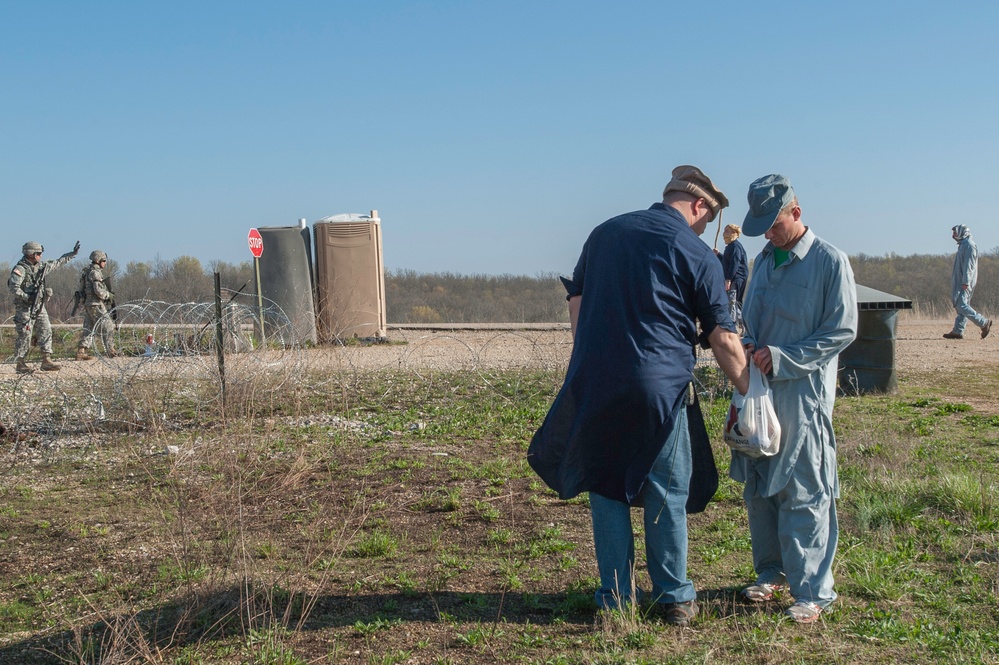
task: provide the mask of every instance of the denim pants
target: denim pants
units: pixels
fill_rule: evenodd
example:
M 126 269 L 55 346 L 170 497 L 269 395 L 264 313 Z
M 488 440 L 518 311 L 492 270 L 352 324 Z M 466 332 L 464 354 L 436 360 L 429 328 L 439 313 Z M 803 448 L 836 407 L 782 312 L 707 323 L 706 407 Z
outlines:
M 686 504 L 692 470 L 691 447 L 685 406 L 680 405 L 673 430 L 653 466 L 640 493 L 644 522 L 646 557 L 649 575 L 651 579 L 653 600 L 660 603 L 686 602 L 697 598 L 693 583 L 687 577 L 687 537 Z M 615 609 L 629 603 L 642 601 L 641 593 L 633 582 L 635 550 L 630 508 L 627 504 L 590 492 L 590 502 L 596 555 L 601 585 L 595 594 L 596 605 L 603 609 Z
M 971 319 L 974 324 L 980 328 L 983 328 L 989 320 L 971 307 L 970 302 L 972 294 L 970 289 L 965 289 L 960 292 L 957 299 L 953 303 L 957 313 L 952 332 L 963 335 L 966 327 L 966 323 L 967 319 Z
M 835 498 L 819 477 L 817 465 L 801 465 L 783 489 L 775 495 L 767 497 L 751 495 L 748 482 L 744 497 L 747 505 L 749 528 L 751 536 L 754 568 L 757 573 L 757 583 L 781 583 L 786 579 L 791 595 L 797 600 L 811 601 L 823 608 L 829 607 L 837 597 L 833 587 L 832 565 L 838 542 L 838 527 Z

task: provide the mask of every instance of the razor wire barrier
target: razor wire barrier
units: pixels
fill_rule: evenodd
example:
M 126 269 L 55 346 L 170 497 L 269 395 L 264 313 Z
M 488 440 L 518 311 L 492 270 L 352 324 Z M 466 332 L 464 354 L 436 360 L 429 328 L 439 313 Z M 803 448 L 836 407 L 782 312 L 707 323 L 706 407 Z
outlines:
M 153 300 L 119 304 L 113 340 L 118 357 L 111 358 L 97 341 L 91 351 L 97 359 L 90 361 L 62 361 L 61 372 L 39 372 L 29 375 L 17 375 L 2 384 L 0 407 L 3 421 L 11 430 L 36 432 L 51 436 L 100 428 L 132 431 L 153 425 L 156 417 L 166 411 L 156 407 L 158 393 L 161 407 L 169 406 L 170 401 L 189 399 L 197 412 L 220 407 L 221 387 L 216 351 L 219 343 L 213 323 L 216 319 L 215 303 L 167 303 Z M 269 328 L 268 344 L 260 344 L 258 307 L 229 301 L 223 309 L 221 343 L 232 366 L 226 381 L 239 390 L 243 384 L 256 383 L 257 376 L 266 375 L 266 382 L 254 387 L 260 394 L 283 389 L 292 373 L 301 369 L 303 347 L 288 334 L 292 327 L 279 307 L 268 302 L 263 312 Z M 82 328 L 76 326 L 61 335 L 64 345 L 74 350 Z M 11 326 L 0 331 L 0 344 L 12 349 L 16 333 Z
M 223 405 L 216 350 L 215 303 L 168 303 L 157 300 L 119 304 L 115 344 L 121 355 L 111 359 L 99 348 L 90 350 L 97 358 L 90 361 L 60 360 L 62 371 L 16 375 L 11 361 L 0 375 L 0 419 L 11 431 L 32 433 L 28 442 L 8 441 L 15 451 L 31 446 L 33 455 L 45 455 L 69 445 L 86 449 L 108 436 L 190 431 L 221 421 Z M 563 380 L 572 348 L 571 332 L 564 325 L 527 329 L 512 327 L 453 330 L 389 327 L 388 337 L 379 344 L 356 340 L 318 346 L 294 341 L 294 327 L 277 305 L 266 303 L 267 344 L 261 344 L 255 295 L 240 301 L 241 296 L 227 303 L 222 309 L 226 388 L 233 416 L 245 416 L 250 422 L 271 403 L 287 403 L 290 394 L 299 412 L 285 416 L 313 414 L 317 407 L 309 402 L 348 395 L 356 383 L 371 373 L 399 373 L 406 382 L 432 382 L 445 373 L 470 373 L 477 384 L 493 392 L 498 400 L 511 400 L 506 389 L 517 371 L 542 372 L 550 376 L 542 390 L 553 399 Z M 700 354 L 696 367 L 698 392 L 710 399 L 719 393 L 717 366 L 708 352 Z M 75 349 L 80 327 L 75 326 L 61 335 L 63 355 Z M 0 329 L 0 344 L 12 348 L 13 329 Z

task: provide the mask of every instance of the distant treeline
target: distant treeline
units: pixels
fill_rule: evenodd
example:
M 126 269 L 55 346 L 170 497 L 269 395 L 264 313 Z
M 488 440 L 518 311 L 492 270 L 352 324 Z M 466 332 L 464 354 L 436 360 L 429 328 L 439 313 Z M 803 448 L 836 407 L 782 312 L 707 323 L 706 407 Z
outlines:
M 568 322 L 568 316 L 564 288 L 555 273 L 541 274 L 534 277 L 509 275 L 496 276 L 478 275 L 461 275 L 450 273 L 419 273 L 412 271 L 397 271 L 386 274 L 386 300 L 387 318 L 390 323 L 465 323 L 514 322 L 519 323 Z
M 850 258 L 857 283 L 872 288 L 912 300 L 914 310 L 924 315 L 948 317 L 954 315 L 951 299 L 951 279 L 955 255 L 950 255 L 870 256 L 862 254 Z M 986 253 L 979 250 L 978 281 L 972 300 L 973 307 L 989 316 L 999 314 L 999 250 L 994 249 Z
M 158 259 L 151 262 L 129 262 L 123 265 L 110 256 L 105 272 L 118 303 L 152 300 L 173 303 L 208 302 L 214 299 L 214 272 L 220 272 L 223 289 L 237 290 L 243 287 L 243 292 L 248 294 L 256 292 L 252 262 L 233 264 L 222 261 L 214 261 L 205 266 L 195 257 L 183 256 L 170 261 Z M 48 286 L 53 289 L 53 296 L 46 307 L 52 322 L 82 320 L 82 313 L 78 312 L 76 318 L 72 318 L 73 294 L 78 288 L 82 269 L 91 262 L 82 256 L 50 273 L 47 279 Z M 9 292 L 0 305 L 0 316 L 6 322 L 14 313 L 12 297 Z M 9 276 L 13 264 L 0 262 L 0 275 Z
M 385 277 L 387 319 L 389 323 L 515 323 L 564 322 L 568 321 L 564 289 L 555 273 L 540 273 L 535 276 L 501 275 L 462 275 L 451 273 L 420 273 L 410 270 L 388 271 Z M 185 256 L 170 261 L 132 262 L 123 265 L 110 259 L 111 282 L 119 303 L 149 300 L 177 303 L 210 301 L 213 297 L 213 273 L 219 271 L 223 288 L 230 294 L 241 289 L 249 303 L 256 290 L 252 262 L 233 264 L 217 261 L 204 265 L 196 258 Z M 950 283 L 954 255 L 869 256 L 862 254 L 851 258 L 857 283 L 912 300 L 917 311 L 930 316 L 951 316 L 953 311 L 950 301 Z M 79 259 L 51 273 L 48 284 L 55 291 L 47 309 L 53 321 L 68 321 L 82 268 L 89 263 L 84 259 Z M 999 251 L 992 250 L 979 256 L 979 281 L 971 304 L 988 315 L 999 314 Z M 0 319 L 7 321 L 13 316 L 13 303 L 9 296 L 0 300 Z M 12 264 L 0 262 L 0 274 L 9 275 Z

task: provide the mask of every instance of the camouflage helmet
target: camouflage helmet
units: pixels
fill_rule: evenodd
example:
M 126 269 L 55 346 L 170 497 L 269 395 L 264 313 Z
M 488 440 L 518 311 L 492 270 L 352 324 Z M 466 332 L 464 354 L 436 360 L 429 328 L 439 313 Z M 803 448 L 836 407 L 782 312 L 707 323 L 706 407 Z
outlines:
M 43 252 L 44 250 L 43 246 L 35 241 L 30 241 L 25 243 L 22 247 L 22 252 L 24 256 L 31 256 L 37 253 Z
M 99 263 L 107 260 L 107 256 L 104 251 L 99 250 L 95 250 L 90 253 L 89 257 L 92 263 Z

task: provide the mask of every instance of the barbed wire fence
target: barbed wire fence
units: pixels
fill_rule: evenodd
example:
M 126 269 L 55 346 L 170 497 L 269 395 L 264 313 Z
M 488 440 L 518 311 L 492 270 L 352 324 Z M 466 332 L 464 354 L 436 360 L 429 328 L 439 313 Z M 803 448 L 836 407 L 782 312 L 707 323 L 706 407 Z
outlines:
M 132 432 L 149 428 L 181 426 L 167 421 L 168 414 L 189 412 L 194 419 L 223 414 L 222 391 L 217 360 L 214 303 L 169 303 L 156 300 L 120 304 L 114 342 L 120 357 L 109 358 L 105 349 L 95 348 L 93 361 L 62 361 L 62 371 L 7 376 L 0 386 L 0 419 L 12 430 L 37 432 L 47 437 L 107 430 Z M 292 323 L 277 304 L 265 303 L 266 344 L 261 339 L 257 306 L 232 301 L 223 308 L 223 349 L 225 353 L 225 383 L 234 403 L 239 404 L 242 395 L 252 393 L 254 402 L 305 388 L 316 391 L 338 390 L 352 377 L 368 371 L 403 370 L 416 376 L 443 371 L 474 371 L 490 382 L 497 371 L 526 367 L 558 371 L 567 362 L 569 347 L 558 341 L 559 331 L 484 331 L 471 343 L 457 333 L 420 330 L 393 330 L 389 342 L 380 345 L 349 341 L 341 344 L 315 346 L 308 340 L 296 339 Z M 73 349 L 80 333 L 78 328 L 61 331 L 62 345 Z M 0 329 L 0 345 L 13 347 L 13 327 Z M 518 347 L 517 354 L 510 353 L 508 347 Z
M 270 401 L 285 401 L 289 394 L 300 395 L 305 411 L 310 394 L 338 394 L 371 372 L 403 372 L 415 381 L 431 381 L 443 372 L 471 372 L 485 389 L 493 389 L 498 399 L 507 399 L 496 384 L 509 380 L 509 372 L 521 370 L 548 372 L 552 398 L 563 380 L 573 344 L 566 324 L 499 329 L 486 326 L 390 327 L 388 339 L 376 344 L 347 338 L 339 344 L 314 345 L 275 302 L 264 301 L 262 313 L 254 296 L 229 291 L 222 309 L 222 350 L 225 355 L 224 383 L 219 371 L 215 302 L 174 303 L 143 300 L 118 305 L 114 343 L 120 357 L 109 358 L 104 349 L 93 349 L 95 361 L 65 361 L 60 372 L 39 372 L 29 375 L 10 375 L 0 383 L 0 418 L 12 431 L 30 432 L 43 448 L 66 436 L 96 439 L 107 434 L 183 429 L 193 423 L 223 420 L 227 417 L 253 417 L 254 409 Z M 712 399 L 729 387 L 709 352 L 700 352 L 697 362 L 694 385 L 703 398 Z M 61 332 L 63 346 L 72 349 L 81 332 L 76 328 Z M 13 328 L 0 329 L 0 345 L 12 347 Z M 266 335 L 261 336 L 261 317 Z
M 96 360 L 64 362 L 61 372 L 39 372 L 15 377 L 4 384 L 0 399 L 5 424 L 13 430 L 59 435 L 105 429 L 132 431 L 157 426 L 169 407 L 189 400 L 191 409 L 201 414 L 210 409 L 223 416 L 222 387 L 216 355 L 217 348 L 215 303 L 168 303 L 154 300 L 120 304 L 115 310 L 114 346 L 118 357 L 109 357 L 108 349 L 92 348 Z M 266 344 L 261 341 L 258 309 L 230 300 L 222 311 L 223 348 L 229 361 L 225 382 L 237 388 L 266 372 L 268 380 L 262 385 L 271 390 L 282 390 L 293 373 L 302 370 L 305 346 L 288 335 L 292 328 L 280 307 L 268 301 L 263 310 L 269 337 Z M 60 328 L 63 345 L 73 348 L 81 330 Z M 0 335 L 10 335 L 10 340 L 0 340 L 5 347 L 13 347 L 13 326 L 4 328 Z

